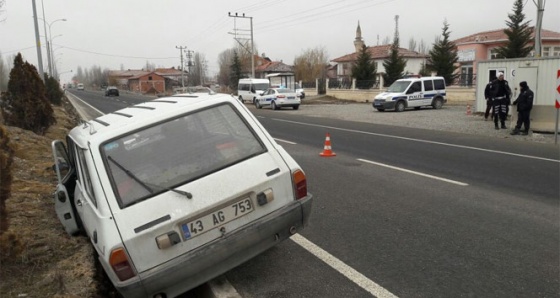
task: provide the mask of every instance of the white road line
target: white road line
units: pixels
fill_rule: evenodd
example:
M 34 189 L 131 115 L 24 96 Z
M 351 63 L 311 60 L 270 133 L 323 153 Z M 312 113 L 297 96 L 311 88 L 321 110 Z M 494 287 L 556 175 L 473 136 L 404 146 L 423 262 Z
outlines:
M 367 163 L 385 167 L 392 169 L 401 171 L 421 176 L 446 182 L 462 186 L 468 186 L 468 184 L 466 183 L 461 182 L 440 177 L 422 173 L 397 167 L 375 162 L 368 160 L 362 159 L 358 159 L 356 160 L 361 161 Z
M 297 143 L 281 139 L 275 138 L 273 139 L 280 142 L 282 142 L 287 143 L 292 145 L 296 145 Z
M 334 269 L 368 292 L 380 298 L 386 298 L 398 297 L 387 290 L 346 264 L 302 236 L 298 234 L 294 234 L 290 239 L 308 251 Z
M 377 133 L 375 133 L 357 130 L 340 128 L 336 127 L 314 124 L 300 122 L 281 119 L 275 118 L 270 118 L 273 120 L 316 127 L 326 128 L 335 130 L 359 133 L 384 137 L 398 139 L 420 142 L 425 143 L 434 144 L 452 147 L 488 152 L 507 155 L 528 158 L 533 159 L 553 162 L 560 163 L 560 160 L 539 157 L 527 155 L 513 153 L 494 150 L 480 148 L 468 146 L 452 144 L 432 141 L 410 138 Z
M 95 111 L 99 113 L 104 115 L 105 113 L 102 112 L 96 108 L 92 106 L 86 102 L 81 99 L 77 96 L 69 92 L 66 94 L 70 94 L 71 95 L 76 99 L 88 106 Z

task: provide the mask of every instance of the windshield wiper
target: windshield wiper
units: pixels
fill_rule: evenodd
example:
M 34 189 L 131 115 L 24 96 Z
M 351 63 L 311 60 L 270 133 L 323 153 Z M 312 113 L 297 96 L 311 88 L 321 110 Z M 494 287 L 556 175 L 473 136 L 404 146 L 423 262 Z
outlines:
M 107 156 L 107 159 L 114 163 L 115 165 L 138 183 L 152 194 L 154 193 L 153 187 L 160 188 L 158 189 L 170 191 L 186 196 L 188 199 L 192 199 L 192 194 L 189 192 L 184 191 L 165 187 L 148 183 L 141 180 L 135 175 L 115 160 L 110 156 Z

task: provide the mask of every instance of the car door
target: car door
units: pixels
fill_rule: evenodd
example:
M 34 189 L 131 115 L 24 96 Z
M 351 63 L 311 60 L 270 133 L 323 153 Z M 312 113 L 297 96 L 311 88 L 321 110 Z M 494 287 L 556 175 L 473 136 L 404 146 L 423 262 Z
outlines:
M 408 107 L 418 107 L 423 105 L 423 95 L 421 81 L 414 81 L 410 86 L 407 92 L 408 103 Z
M 55 211 L 66 232 L 72 236 L 80 231 L 79 222 L 76 216 L 76 211 L 72 203 L 72 196 L 75 185 L 75 167 L 73 161 L 68 154 L 63 142 L 59 140 L 55 140 L 51 144 L 54 160 L 54 164 L 53 168 L 57 176 L 57 185 L 54 195 L 55 207 Z
M 97 204 L 98 204 L 92 183 L 92 176 L 94 176 L 91 171 L 96 168 L 89 164 L 88 163 L 88 156 L 91 161 L 91 155 L 89 154 L 89 150 L 75 146 L 73 148 L 76 158 L 76 164 L 77 178 L 75 194 L 74 193 L 75 199 L 76 209 L 81 220 L 85 231 L 88 236 L 96 246 L 98 238 L 99 214 L 98 216 Z

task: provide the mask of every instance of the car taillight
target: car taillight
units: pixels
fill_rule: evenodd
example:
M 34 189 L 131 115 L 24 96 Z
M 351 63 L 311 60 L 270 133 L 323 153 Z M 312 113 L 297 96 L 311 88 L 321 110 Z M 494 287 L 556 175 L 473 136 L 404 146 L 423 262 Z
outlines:
M 277 98 L 284 98 L 287 96 L 283 95 L 278 95 Z
M 307 186 L 306 177 L 303 171 L 298 169 L 298 170 L 294 171 L 292 175 L 293 177 L 294 188 L 296 197 L 296 201 L 297 200 L 304 198 L 307 194 Z
M 121 282 L 129 279 L 135 276 L 136 274 L 133 268 L 128 259 L 128 257 L 123 248 L 117 248 L 111 252 L 109 262 L 113 270 Z

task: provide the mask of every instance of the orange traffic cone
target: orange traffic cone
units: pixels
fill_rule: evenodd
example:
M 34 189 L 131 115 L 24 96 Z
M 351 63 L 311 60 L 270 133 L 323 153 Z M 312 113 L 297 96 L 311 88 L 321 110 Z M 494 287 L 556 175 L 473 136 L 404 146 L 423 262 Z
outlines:
M 466 114 L 468 115 L 472 115 L 471 107 L 470 104 L 467 104 L 467 109 Z
M 328 133 L 327 132 L 323 152 L 320 153 L 320 156 L 327 157 L 332 157 L 337 155 L 333 152 L 332 151 L 330 138 L 330 134 Z

